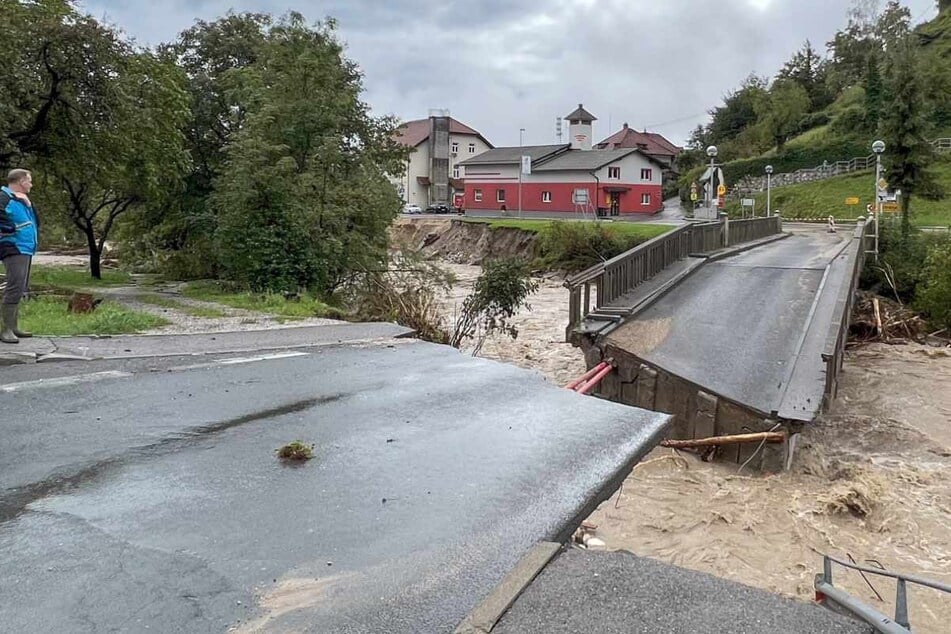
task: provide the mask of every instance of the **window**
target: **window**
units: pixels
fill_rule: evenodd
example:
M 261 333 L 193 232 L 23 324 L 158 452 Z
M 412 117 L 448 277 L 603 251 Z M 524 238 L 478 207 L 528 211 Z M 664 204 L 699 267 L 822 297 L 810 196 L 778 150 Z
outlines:
M 457 178 L 456 179 L 460 178 L 460 169 L 458 166 L 454 166 L 452 171 L 453 175 L 453 178 Z
M 650 205 L 651 203 L 651 194 L 647 193 L 643 193 L 641 197 L 641 204 L 644 205 Z
M 469 142 L 468 147 L 469 154 L 473 154 L 475 153 L 476 147 L 475 143 L 470 143 Z
M 474 200 L 477 202 L 482 201 L 482 190 L 480 189 L 475 189 L 474 192 Z
M 641 180 L 645 180 L 648 181 L 652 180 L 652 169 L 646 168 L 642 168 L 640 172 Z
M 608 179 L 620 179 L 620 167 L 608 167 Z
M 551 203 L 552 201 L 552 195 L 551 191 L 543 191 L 542 194 L 542 202 L 545 203 Z
M 506 202 L 505 201 L 505 190 L 503 189 L 498 189 L 497 192 L 497 202 L 502 203 Z
M 451 145 L 451 153 L 456 154 L 458 153 L 459 146 L 458 142 L 452 142 Z

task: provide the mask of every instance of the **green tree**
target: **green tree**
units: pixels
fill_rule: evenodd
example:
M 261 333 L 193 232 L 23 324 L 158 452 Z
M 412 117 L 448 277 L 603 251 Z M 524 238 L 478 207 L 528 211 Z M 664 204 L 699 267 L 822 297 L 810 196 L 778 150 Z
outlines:
M 951 329 L 951 241 L 946 241 L 942 244 L 938 244 L 931 249 L 925 263 L 922 286 L 918 289 L 916 305 L 927 313 L 933 322 L 940 327 Z
M 826 64 L 812 46 L 810 41 L 806 40 L 803 45 L 784 66 L 777 75 L 778 80 L 796 82 L 805 90 L 809 98 L 811 110 L 820 110 L 831 102 L 831 98 L 826 86 Z
M 227 148 L 225 166 L 215 180 L 211 202 L 218 219 L 217 252 L 224 275 L 258 290 L 287 291 L 309 288 L 325 293 L 332 291 L 356 271 L 379 268 L 387 256 L 387 229 L 402 203 L 385 175 L 400 173 L 407 151 L 395 141 L 396 120 L 371 117 L 360 97 L 362 78 L 356 65 L 345 58 L 332 21 L 309 27 L 300 14 L 293 13 L 272 27 L 256 61 L 237 72 L 233 97 L 247 108 L 246 120 Z
M 868 131 L 873 132 L 877 130 L 881 116 L 883 97 L 883 84 L 877 57 L 869 54 L 865 76 L 864 91 L 865 119 L 865 126 Z
M 735 138 L 746 129 L 757 123 L 756 102 L 766 93 L 766 80 L 750 74 L 744 81 L 739 89 L 728 94 L 724 99 L 724 103 L 710 112 L 712 120 L 705 131 L 699 130 L 694 132 L 695 139 L 703 139 L 703 145 L 718 144 Z
M 775 144 L 778 152 L 782 150 L 787 139 L 798 130 L 798 125 L 803 116 L 808 112 L 809 104 L 809 97 L 806 91 L 798 82 L 786 79 L 778 79 L 773 84 L 768 93 L 762 96 L 756 106 L 756 111 L 765 132 Z
M 69 111 L 53 118 L 50 129 L 49 155 L 43 162 L 43 172 L 60 185 L 64 193 L 62 202 L 70 220 L 85 238 L 89 253 L 90 271 L 94 278 L 101 278 L 100 256 L 117 220 L 123 215 L 165 195 L 177 187 L 188 163 L 182 130 L 187 119 L 188 111 L 181 73 L 175 66 L 162 61 L 149 52 L 135 52 L 110 29 L 97 25 L 97 30 L 87 32 L 87 46 L 96 52 L 97 70 L 102 76 L 95 93 L 78 92 L 75 97 L 82 109 L 77 112 Z
M 914 194 L 934 188 L 934 180 L 927 168 L 933 160 L 932 146 L 924 139 L 927 126 L 927 105 L 924 95 L 924 80 L 919 62 L 917 48 L 909 36 L 892 47 L 886 61 L 886 93 L 889 97 L 885 103 L 882 119 L 882 131 L 886 147 L 886 160 L 887 178 L 891 188 L 901 189 L 901 226 L 903 239 L 907 239 L 909 234 L 911 201 Z

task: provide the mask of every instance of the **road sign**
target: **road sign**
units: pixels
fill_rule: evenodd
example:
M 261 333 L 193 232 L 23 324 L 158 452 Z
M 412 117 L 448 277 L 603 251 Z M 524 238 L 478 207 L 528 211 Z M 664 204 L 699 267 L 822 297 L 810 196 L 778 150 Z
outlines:
M 845 204 L 848 205 L 858 205 L 859 203 L 859 198 L 857 197 L 847 197 L 845 200 Z
M 725 208 L 725 198 L 722 194 L 718 198 L 718 200 L 717 207 L 721 209 Z
M 877 183 L 879 189 L 882 190 L 887 190 L 888 185 L 886 180 L 884 178 L 880 178 Z
M 698 200 L 698 195 L 696 191 L 692 190 L 690 194 L 690 197 L 691 201 L 695 201 L 694 202 Z
M 755 206 L 755 199 L 747 198 L 743 198 L 745 199 L 741 199 L 741 206 L 744 207 L 751 207 Z
M 531 175 L 531 156 L 527 155 L 523 155 L 521 158 L 521 173 L 525 175 Z
M 884 202 L 882 206 L 883 211 L 890 212 L 897 212 L 899 209 L 899 204 L 896 202 Z
M 725 195 L 727 190 L 726 189 L 725 185 L 721 184 L 717 186 L 717 193 L 718 197 L 721 197 Z

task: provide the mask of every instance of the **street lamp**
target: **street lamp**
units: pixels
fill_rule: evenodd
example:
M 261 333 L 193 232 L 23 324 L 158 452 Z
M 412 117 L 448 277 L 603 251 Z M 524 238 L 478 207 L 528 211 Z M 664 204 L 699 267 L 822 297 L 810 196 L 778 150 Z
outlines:
M 881 156 L 885 150 L 885 143 L 880 140 L 875 140 L 872 145 L 872 149 L 875 154 L 876 158 L 875 198 L 876 202 L 875 223 L 875 245 L 874 249 L 876 262 L 878 260 L 879 246 L 879 221 L 882 211 L 882 202 L 879 193 L 879 182 L 881 179 Z
M 519 156 L 518 173 L 518 217 L 522 218 L 522 173 L 523 169 L 522 162 L 521 149 Z M 525 131 L 525 128 L 519 128 L 519 147 L 523 147 L 523 135 Z
M 710 202 L 710 208 L 712 212 L 715 212 L 716 207 L 714 203 L 715 163 L 715 159 L 718 153 L 718 149 L 715 145 L 707 146 L 706 153 L 709 158 L 710 156 L 710 180 L 709 184 Z
M 766 216 L 770 218 L 771 212 L 770 196 L 771 194 L 771 176 L 773 172 L 773 165 L 768 165 L 764 168 L 767 176 L 767 191 L 766 212 Z

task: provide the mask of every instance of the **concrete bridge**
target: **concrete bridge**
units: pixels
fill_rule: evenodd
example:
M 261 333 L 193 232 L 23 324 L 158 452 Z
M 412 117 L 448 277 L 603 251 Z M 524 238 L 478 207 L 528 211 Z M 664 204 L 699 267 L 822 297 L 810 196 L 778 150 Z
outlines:
M 795 445 L 795 433 L 830 404 L 835 395 L 855 289 L 864 260 L 866 231 L 865 220 L 831 234 L 824 225 L 783 225 L 778 217 L 687 225 L 670 232 L 566 280 L 571 296 L 568 340 L 584 348 L 589 367 L 609 358 L 617 370 L 603 381 L 597 393 L 604 398 L 675 415 L 672 436 L 684 439 L 783 429 L 791 433 L 790 441 L 757 454 L 759 465 L 775 467 L 788 460 Z M 744 463 L 757 450 L 756 444 L 721 448 L 720 458 Z

